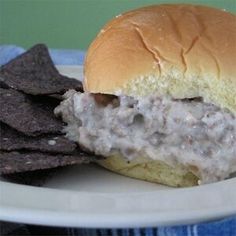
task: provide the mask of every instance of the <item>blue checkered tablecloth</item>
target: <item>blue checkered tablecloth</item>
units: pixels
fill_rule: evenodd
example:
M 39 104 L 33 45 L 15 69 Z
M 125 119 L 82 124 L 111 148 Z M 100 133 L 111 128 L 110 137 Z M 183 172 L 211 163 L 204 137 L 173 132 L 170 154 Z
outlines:
M 167 227 L 146 228 L 134 229 L 92 229 L 70 228 L 65 229 L 59 228 L 50 228 L 43 229 L 39 227 L 35 229 L 35 227 L 25 225 L 13 224 L 2 222 L 0 225 L 0 235 L 16 235 L 19 231 L 19 235 L 23 235 L 22 232 L 24 232 L 24 235 L 36 235 L 31 232 L 41 232 L 40 235 L 46 235 L 48 231 L 49 233 L 47 234 L 54 235 L 93 236 L 205 236 L 203 235 L 212 236 L 236 236 L 236 216 L 222 219 L 216 221 L 198 224 Z M 58 65 L 81 65 L 83 64 L 85 52 L 78 50 L 66 50 L 51 49 L 50 54 L 52 58 L 54 63 Z M 25 51 L 23 48 L 12 45 L 0 45 L 0 65 L 2 65 L 19 55 Z

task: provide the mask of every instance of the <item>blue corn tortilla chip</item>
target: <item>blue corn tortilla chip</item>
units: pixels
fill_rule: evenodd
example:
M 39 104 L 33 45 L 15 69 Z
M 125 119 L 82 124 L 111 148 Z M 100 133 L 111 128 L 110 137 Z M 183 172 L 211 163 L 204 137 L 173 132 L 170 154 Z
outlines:
M 0 123 L 0 150 L 7 151 L 25 150 L 34 151 L 46 152 L 53 153 L 59 153 L 68 154 L 72 153 L 76 150 L 77 146 L 75 142 L 68 140 L 64 135 L 46 134 L 34 137 L 30 137 L 23 134 L 2 123 Z
M 46 169 L 76 164 L 88 163 L 94 160 L 95 158 L 94 156 L 80 151 L 72 155 L 65 155 L 61 154 L 53 155 L 48 153 L 28 152 L 15 152 L 17 151 L 8 152 L 0 151 L 0 175 L 15 173 L 30 171 Z
M 31 136 L 35 136 L 46 133 L 61 133 L 63 126 L 63 122 L 55 117 L 53 111 L 55 105 L 48 102 L 43 102 L 43 100 L 35 101 L 29 96 L 14 90 L 10 89 L 6 89 L 0 88 L 0 121 L 21 132 L 27 135 Z
M 55 168 L 47 169 L 30 171 L 15 173 L 2 175 L 1 178 L 9 182 L 26 185 L 34 186 L 39 187 L 43 186 L 46 182 L 52 178 L 54 174 L 62 168 L 64 167 L 59 167 Z
M 40 95 L 61 94 L 65 92 L 69 89 L 74 89 L 82 92 L 82 83 L 78 80 L 61 75 L 57 70 L 54 65 L 49 54 L 47 47 L 43 44 L 38 44 L 33 47 L 21 55 L 12 60 L 8 63 L 0 67 L 0 85 L 4 84 L 10 88 L 21 91 L 27 94 L 36 95 Z

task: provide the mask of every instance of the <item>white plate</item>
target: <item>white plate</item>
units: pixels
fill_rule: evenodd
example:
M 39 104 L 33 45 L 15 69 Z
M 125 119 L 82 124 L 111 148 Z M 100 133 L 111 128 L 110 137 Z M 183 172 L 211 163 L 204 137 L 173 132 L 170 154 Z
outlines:
M 226 216 L 236 214 L 236 178 L 232 178 L 227 180 L 212 184 L 189 188 L 176 189 L 132 179 L 112 173 L 99 167 L 92 165 L 84 165 L 80 166 L 67 167 L 59 170 L 45 183 L 44 187 L 34 187 L 6 182 L 2 179 L 0 182 L 0 220 L 37 224 L 61 226 L 82 227 L 142 227 L 162 225 L 185 224 L 199 222 L 216 219 Z M 59 67 L 60 71 L 73 77 L 82 78 L 82 67 Z

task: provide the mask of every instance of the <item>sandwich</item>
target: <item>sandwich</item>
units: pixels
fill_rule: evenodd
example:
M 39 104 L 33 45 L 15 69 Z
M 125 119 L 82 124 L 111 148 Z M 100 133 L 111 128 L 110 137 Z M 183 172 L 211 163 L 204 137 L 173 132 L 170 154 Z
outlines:
M 106 158 L 98 161 L 98 164 L 112 171 L 126 176 L 170 186 L 181 187 L 210 183 L 226 179 L 236 171 L 236 21 L 235 15 L 225 11 L 204 6 L 199 6 L 180 4 L 150 6 L 130 11 L 116 17 L 106 24 L 89 47 L 84 64 L 84 79 L 83 84 L 85 92 L 81 93 L 71 90 L 65 93 L 63 102 L 55 109 L 55 115 L 60 115 L 67 124 L 64 130 L 68 138 L 76 142 L 85 149 Z

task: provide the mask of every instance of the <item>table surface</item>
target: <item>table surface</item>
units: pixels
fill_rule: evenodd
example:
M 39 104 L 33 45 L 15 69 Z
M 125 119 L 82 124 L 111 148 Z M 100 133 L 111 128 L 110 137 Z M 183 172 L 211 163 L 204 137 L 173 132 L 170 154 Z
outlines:
M 122 12 L 135 8 L 146 5 L 162 3 L 176 3 L 180 2 L 185 3 L 203 4 L 213 6 L 236 13 L 236 0 L 168 0 L 164 1 L 158 0 L 137 0 L 133 1 L 127 0 L 57 0 L 37 0 L 33 1 L 25 0 L 0 0 L 0 44 L 15 44 L 26 48 L 30 47 L 34 44 L 41 42 L 46 43 L 49 47 L 56 48 L 61 48 L 86 49 L 99 30 L 108 20 Z

